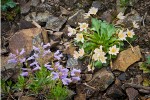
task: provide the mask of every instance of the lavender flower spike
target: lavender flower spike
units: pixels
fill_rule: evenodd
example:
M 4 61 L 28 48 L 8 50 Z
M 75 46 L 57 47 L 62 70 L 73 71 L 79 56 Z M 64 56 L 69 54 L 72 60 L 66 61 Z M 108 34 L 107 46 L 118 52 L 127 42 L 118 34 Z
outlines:
M 26 77 L 24 76 L 28 76 L 28 72 L 22 72 L 20 75 Z
M 47 45 L 43 45 L 43 49 L 47 49 L 45 48 L 50 47 L 50 43 L 45 44 Z
M 32 63 L 31 62 L 30 66 L 37 65 L 39 63 L 36 61 Z
M 52 52 L 49 50 L 44 50 L 44 52 L 42 56 L 44 57 L 46 55 Z
M 44 66 L 49 70 L 53 70 L 53 68 L 51 68 L 51 65 L 45 64 Z
M 16 55 L 12 53 L 10 53 L 9 56 L 9 58 L 16 58 Z
M 65 79 L 62 79 L 63 84 L 66 85 L 67 85 L 72 82 L 71 79 L 67 78 L 63 78 Z
M 27 61 L 35 59 L 32 55 L 31 57 L 28 58 Z
M 42 69 L 40 68 L 42 67 L 38 66 L 36 67 L 33 69 L 32 70 L 34 71 Z
M 40 49 L 37 47 L 33 46 L 33 50 L 40 52 Z
M 12 63 L 16 64 L 17 62 L 18 61 L 14 58 L 15 59 L 11 59 L 6 62 L 8 63 Z
M 25 49 L 23 48 L 19 54 L 19 55 L 23 55 L 25 53 Z
M 79 75 L 78 77 L 72 77 L 72 81 L 75 82 L 79 81 L 80 79 Z
M 61 54 L 59 50 L 58 50 L 54 53 L 54 57 L 58 60 L 62 59 L 60 58 L 63 57 L 62 52 Z
M 20 63 L 21 63 L 25 62 L 26 59 L 24 58 L 20 59 L 19 58 Z
M 79 70 L 75 69 L 74 68 L 71 72 L 71 76 L 75 76 L 80 74 L 81 72 L 80 68 Z
M 59 77 L 59 73 L 55 72 L 50 73 L 53 75 L 52 81 L 53 80 L 60 78 Z

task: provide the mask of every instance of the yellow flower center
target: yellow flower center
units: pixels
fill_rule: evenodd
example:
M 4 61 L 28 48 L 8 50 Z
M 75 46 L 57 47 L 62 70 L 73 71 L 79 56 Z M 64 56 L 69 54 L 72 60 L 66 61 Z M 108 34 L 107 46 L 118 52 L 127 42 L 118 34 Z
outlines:
M 112 48 L 111 52 L 115 53 L 116 51 L 116 49 L 114 48 Z

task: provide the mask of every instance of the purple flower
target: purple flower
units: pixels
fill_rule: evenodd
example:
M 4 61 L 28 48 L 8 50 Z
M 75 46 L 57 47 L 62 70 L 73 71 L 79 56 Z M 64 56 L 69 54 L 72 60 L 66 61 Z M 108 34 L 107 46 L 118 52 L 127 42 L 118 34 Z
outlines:
M 16 55 L 12 53 L 10 53 L 9 56 L 9 58 L 16 58 Z
M 62 52 L 61 54 L 59 50 L 58 50 L 54 53 L 54 57 L 58 60 L 62 59 L 60 58 L 63 57 Z
M 23 55 L 25 53 L 25 49 L 23 48 L 19 54 L 19 55 Z
M 35 59 L 32 55 L 31 57 L 28 58 L 27 61 Z
M 61 74 L 61 76 L 60 74 L 61 79 L 66 78 L 68 75 L 68 71 L 70 71 L 66 68 L 64 68 L 60 70 Z
M 56 61 L 55 66 L 59 67 L 57 66 L 60 66 L 60 62 L 57 62 Z
M 72 81 L 75 82 L 79 81 L 80 79 L 79 75 L 78 77 L 72 77 Z
M 51 53 L 51 51 L 49 50 L 44 50 L 44 52 L 42 56 L 44 57 L 46 55 Z
M 51 73 L 53 77 L 52 80 L 58 79 L 59 77 L 59 73 L 55 72 L 53 72 Z
M 6 62 L 8 63 L 12 63 L 16 64 L 17 62 L 16 58 L 12 59 L 10 59 Z
M 32 55 L 36 58 L 38 58 L 40 56 L 36 53 L 35 53 Z
M 62 81 L 64 85 L 67 85 L 72 82 L 71 79 L 67 78 L 63 78 Z
M 60 70 L 62 71 L 60 72 L 64 73 L 68 73 L 69 70 L 66 68 L 64 68 Z
M 55 68 L 59 70 L 59 72 L 62 68 L 62 65 L 60 65 L 60 62 L 56 62 L 55 64 Z
M 20 68 L 24 71 L 30 70 L 27 68 Z
M 36 67 L 32 69 L 34 71 L 42 69 L 41 68 L 39 65 L 37 66 Z
M 19 58 L 20 63 L 21 63 L 25 62 L 26 59 L 24 58 L 20 59 Z
M 20 75 L 26 77 L 24 76 L 28 76 L 28 72 L 22 72 Z
M 51 65 L 45 64 L 44 66 L 49 70 L 53 70 L 53 68 L 51 68 Z
M 33 50 L 36 51 L 40 52 L 40 49 L 37 47 L 33 46 Z
M 81 72 L 80 68 L 79 70 L 75 69 L 74 68 L 71 72 L 71 76 L 75 76 L 80 74 Z
M 18 48 L 16 51 L 17 56 L 19 53 Z
M 38 65 L 38 62 L 36 61 L 32 63 L 31 62 L 30 66 Z
M 50 43 L 45 44 L 47 45 L 43 45 L 43 49 L 47 49 L 45 48 L 50 47 Z

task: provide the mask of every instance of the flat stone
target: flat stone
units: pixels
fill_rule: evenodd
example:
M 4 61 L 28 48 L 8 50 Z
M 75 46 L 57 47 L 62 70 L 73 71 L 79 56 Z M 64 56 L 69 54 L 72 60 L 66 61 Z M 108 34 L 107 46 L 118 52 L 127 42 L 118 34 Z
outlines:
M 25 20 L 21 20 L 18 24 L 17 22 L 19 29 L 19 30 L 32 28 L 36 28 L 36 26 L 32 24 L 33 23 Z
M 119 80 L 124 81 L 128 78 L 126 78 L 126 73 L 121 73 L 118 77 Z
M 67 21 L 66 20 L 65 18 L 62 18 L 51 16 L 48 18 L 48 21 L 46 25 L 46 29 L 50 29 L 54 31 L 58 31 L 62 28 L 63 24 Z
M 101 19 L 107 21 L 108 23 L 112 23 L 111 22 L 113 18 L 112 15 L 113 17 L 112 11 L 110 10 L 105 11 L 102 15 L 101 18 Z
M 124 100 L 122 99 L 126 96 L 125 95 L 122 90 L 121 87 L 117 86 L 118 85 L 114 85 L 112 86 L 108 89 L 106 93 L 108 97 L 112 98 L 114 100 L 118 100 L 119 99 Z
M 79 84 L 76 86 L 76 90 L 77 94 L 85 94 L 86 96 L 86 98 L 90 98 L 96 91 L 96 89 L 94 89 L 94 88 L 84 84 Z M 81 98 L 80 100 L 82 100 Z
M 32 51 L 33 43 L 34 45 L 33 40 L 35 42 L 33 38 L 36 37 L 40 32 L 41 34 L 41 29 L 37 28 L 31 28 L 29 29 L 24 29 L 15 33 L 11 38 L 9 42 L 9 48 L 11 53 L 16 53 L 16 49 L 21 50 L 23 48 L 24 48 L 26 52 L 25 51 L 25 55 L 31 54 L 29 53 Z
M 115 70 L 126 71 L 127 68 L 131 65 L 140 60 L 142 57 L 139 46 L 137 46 L 132 49 L 134 49 L 134 53 L 131 48 L 130 48 L 119 53 L 119 54 L 116 60 L 114 60 L 112 66 L 112 70 Z
M 137 99 L 139 95 L 138 91 L 136 89 L 132 88 L 127 88 L 126 91 L 127 95 L 129 99 L 130 100 L 137 100 Z
M 30 11 L 31 1 L 27 2 L 26 4 L 22 5 L 21 6 L 21 14 L 25 14 L 29 12 Z
M 29 13 L 26 17 L 25 15 L 25 19 L 26 21 L 30 21 L 43 22 L 47 22 L 50 14 L 48 11 L 43 11 L 45 12 L 38 12 L 40 13 L 33 12 Z
M 68 24 L 71 26 L 77 27 L 78 25 L 78 23 L 88 22 L 88 20 L 84 19 L 84 16 L 85 12 L 82 8 L 81 10 L 77 11 L 75 14 L 68 18 Z
M 114 76 L 112 72 L 106 70 L 106 68 L 104 68 L 95 73 L 91 81 L 90 80 L 87 84 L 91 86 L 92 87 L 93 87 L 97 90 L 103 91 L 107 89 L 110 84 L 112 84 L 113 81 L 114 83 Z
M 55 32 L 51 34 L 50 33 L 50 38 L 55 41 L 61 40 L 61 38 L 63 34 L 63 32 Z

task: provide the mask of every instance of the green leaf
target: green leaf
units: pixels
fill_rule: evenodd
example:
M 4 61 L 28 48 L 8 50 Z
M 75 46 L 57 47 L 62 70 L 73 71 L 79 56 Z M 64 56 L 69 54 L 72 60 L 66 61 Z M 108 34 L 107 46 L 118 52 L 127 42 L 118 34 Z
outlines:
M 91 52 L 91 51 L 94 47 L 95 49 L 97 45 L 95 43 L 89 42 L 85 42 L 83 45 L 83 47 L 86 53 L 87 51 L 87 53 Z
M 143 84 L 143 86 L 148 86 L 146 87 L 150 86 L 150 80 L 148 79 L 144 79 Z
M 100 23 L 101 21 L 94 18 L 92 18 L 92 27 L 99 35 L 100 33 Z
M 7 5 L 7 6 L 11 8 L 14 8 L 16 5 L 16 3 L 11 0 L 5 4 Z
M 94 64 L 95 67 L 98 68 L 102 68 L 103 67 L 101 61 L 96 61 Z
M 150 56 L 148 56 L 147 59 L 146 63 L 149 65 L 150 65 Z

